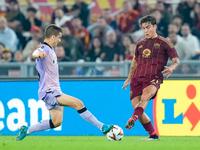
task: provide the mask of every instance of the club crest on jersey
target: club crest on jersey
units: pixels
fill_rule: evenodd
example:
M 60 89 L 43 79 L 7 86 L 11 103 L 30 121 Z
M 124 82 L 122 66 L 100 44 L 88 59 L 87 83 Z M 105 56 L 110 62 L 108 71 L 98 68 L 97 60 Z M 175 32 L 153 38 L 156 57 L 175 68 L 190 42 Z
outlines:
M 160 44 L 156 43 L 154 45 L 155 49 L 156 49 L 160 48 Z
M 43 45 L 41 46 L 39 46 L 38 49 L 40 49 L 42 52 L 44 47 Z
M 150 49 L 144 49 L 143 52 L 143 56 L 144 58 L 148 58 L 151 53 Z

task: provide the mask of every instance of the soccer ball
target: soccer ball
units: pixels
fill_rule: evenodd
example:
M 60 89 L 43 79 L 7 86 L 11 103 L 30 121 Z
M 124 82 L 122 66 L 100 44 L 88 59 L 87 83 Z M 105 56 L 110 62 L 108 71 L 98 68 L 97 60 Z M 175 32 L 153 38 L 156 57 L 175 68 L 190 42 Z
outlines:
M 106 135 L 107 139 L 110 141 L 118 141 L 122 140 L 124 133 L 123 135 L 123 131 L 122 128 L 116 125 L 114 125 L 114 126 Z

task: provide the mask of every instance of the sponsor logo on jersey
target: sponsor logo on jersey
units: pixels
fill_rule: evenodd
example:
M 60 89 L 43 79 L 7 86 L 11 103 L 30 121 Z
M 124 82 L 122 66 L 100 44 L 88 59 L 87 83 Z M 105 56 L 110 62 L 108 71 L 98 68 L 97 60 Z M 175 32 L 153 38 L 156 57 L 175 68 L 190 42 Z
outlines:
M 151 53 L 150 49 L 144 49 L 143 52 L 143 56 L 144 58 L 148 58 Z
M 57 62 L 57 60 L 55 59 L 53 59 L 53 64 L 56 64 Z
M 144 45 L 141 45 L 140 44 L 139 49 L 144 47 L 142 46 Z

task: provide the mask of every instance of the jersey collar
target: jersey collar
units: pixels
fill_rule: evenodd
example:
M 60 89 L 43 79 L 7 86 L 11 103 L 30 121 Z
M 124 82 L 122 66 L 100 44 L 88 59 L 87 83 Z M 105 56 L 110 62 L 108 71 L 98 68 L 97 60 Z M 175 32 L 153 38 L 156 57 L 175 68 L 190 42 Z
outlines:
M 42 43 L 48 46 L 52 49 L 52 48 L 48 43 L 44 42 Z

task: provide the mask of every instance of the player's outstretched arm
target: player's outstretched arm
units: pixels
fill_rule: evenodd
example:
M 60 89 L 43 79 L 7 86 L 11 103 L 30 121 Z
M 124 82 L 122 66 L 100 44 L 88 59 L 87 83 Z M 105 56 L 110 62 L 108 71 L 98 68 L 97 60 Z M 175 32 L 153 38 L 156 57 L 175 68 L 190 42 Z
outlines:
M 32 56 L 34 58 L 43 58 L 47 56 L 47 53 L 45 52 L 40 52 L 40 51 L 36 49 L 33 53 Z
M 172 59 L 173 64 L 170 66 L 165 66 L 165 70 L 161 72 L 164 73 L 166 73 L 162 75 L 166 76 L 167 74 L 167 78 L 171 75 L 173 71 L 177 69 L 180 64 L 179 61 L 180 60 L 176 57 Z
M 138 64 L 138 62 L 134 59 L 132 62 L 129 73 L 128 78 L 126 79 L 122 88 L 126 90 L 128 90 L 126 88 L 129 84 L 130 80 L 131 82 L 131 77 L 132 77 L 135 70 Z

